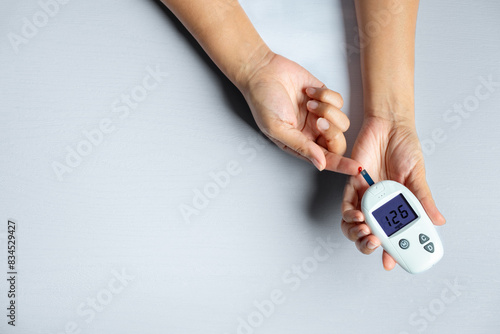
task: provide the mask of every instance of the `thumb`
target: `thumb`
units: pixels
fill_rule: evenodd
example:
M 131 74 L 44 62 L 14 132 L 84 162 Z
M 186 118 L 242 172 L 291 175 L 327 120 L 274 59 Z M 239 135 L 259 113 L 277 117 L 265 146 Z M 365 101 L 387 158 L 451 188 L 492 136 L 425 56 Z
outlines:
M 299 155 L 306 158 L 308 160 L 313 163 L 316 168 L 321 171 L 326 167 L 326 161 L 325 154 L 322 148 L 310 139 L 305 136 L 302 132 L 290 125 L 283 124 L 275 131 L 270 135 L 285 146 L 284 150 L 288 147 Z
M 434 225 L 442 225 L 446 223 L 446 219 L 445 218 L 438 209 L 433 198 L 429 187 L 427 183 L 425 175 L 425 171 L 417 174 L 414 179 L 407 184 L 408 188 L 413 192 L 422 205 Z

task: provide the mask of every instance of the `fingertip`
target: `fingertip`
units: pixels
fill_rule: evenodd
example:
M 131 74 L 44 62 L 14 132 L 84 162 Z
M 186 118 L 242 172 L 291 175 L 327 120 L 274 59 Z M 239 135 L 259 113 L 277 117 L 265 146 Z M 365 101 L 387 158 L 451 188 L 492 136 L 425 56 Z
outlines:
M 313 100 L 309 100 L 306 104 L 308 109 L 312 111 L 316 110 L 318 108 L 319 104 L 317 101 Z
M 312 87 L 308 87 L 307 89 L 306 87 L 306 91 L 305 89 L 307 95 L 312 96 L 316 93 L 316 89 Z
M 434 225 L 443 225 L 447 222 L 445 218 L 441 213 L 435 204 L 434 200 L 431 198 L 427 197 L 421 200 L 421 202 L 425 210 L 428 214 L 430 218 Z
M 344 157 L 343 162 L 343 163 L 345 167 L 346 174 L 351 176 L 355 176 L 359 174 L 359 169 L 361 165 L 359 162 L 350 158 Z
M 363 222 L 365 221 L 363 213 L 360 211 L 359 210 L 360 214 L 361 215 L 358 215 L 353 218 L 353 222 Z
M 361 238 L 360 238 L 355 242 L 356 246 L 360 252 L 366 255 L 368 255 L 374 252 L 380 245 L 378 238 L 371 234 Z
M 366 247 L 369 251 L 373 251 L 381 245 L 376 241 L 374 240 L 369 239 L 371 240 L 368 240 L 365 246 L 366 246 Z
M 358 167 L 361 165 L 356 161 L 338 154 L 333 153 L 325 150 L 326 168 L 331 171 L 336 172 L 343 174 L 354 176 L 358 174 Z
M 329 121 L 324 118 L 320 117 L 317 121 L 317 127 L 320 132 L 323 133 L 329 129 L 330 128 L 330 124 Z
M 362 211 L 354 209 L 350 209 L 352 210 L 348 210 L 343 213 L 343 218 L 347 223 L 358 222 L 364 222 L 364 216 L 362 212 Z
M 386 271 L 390 271 L 395 268 L 396 262 L 385 250 L 384 250 L 382 257 L 383 266 Z
M 311 158 L 311 161 L 316 168 L 320 171 L 323 171 L 325 168 L 326 163 L 324 162 L 322 162 L 316 158 L 312 157 L 314 158 Z
M 359 169 L 362 165 L 361 163 L 353 159 L 346 157 L 344 157 L 343 162 L 345 165 L 346 171 L 348 172 L 347 174 L 352 176 L 356 176 L 360 173 Z
M 446 224 L 446 219 L 438 210 L 438 214 L 435 219 L 435 225 L 439 225 L 438 226 Z
M 442 213 L 441 213 L 437 207 L 436 208 L 437 213 L 436 220 L 437 225 L 442 225 L 446 224 L 446 219 Z

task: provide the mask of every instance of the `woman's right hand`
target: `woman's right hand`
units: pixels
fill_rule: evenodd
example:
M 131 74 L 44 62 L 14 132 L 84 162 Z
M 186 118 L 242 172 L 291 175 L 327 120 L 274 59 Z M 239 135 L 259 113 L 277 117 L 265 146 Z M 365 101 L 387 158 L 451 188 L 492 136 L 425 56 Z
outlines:
M 340 94 L 329 89 L 320 81 L 298 64 L 279 55 L 272 53 L 263 59 L 264 64 L 252 73 L 241 90 L 260 129 L 277 145 L 285 151 L 311 162 L 320 170 L 325 169 L 345 174 L 356 175 L 360 164 L 354 160 L 342 156 L 346 149 L 346 141 L 344 135 L 350 124 L 348 118 L 340 109 L 344 105 Z

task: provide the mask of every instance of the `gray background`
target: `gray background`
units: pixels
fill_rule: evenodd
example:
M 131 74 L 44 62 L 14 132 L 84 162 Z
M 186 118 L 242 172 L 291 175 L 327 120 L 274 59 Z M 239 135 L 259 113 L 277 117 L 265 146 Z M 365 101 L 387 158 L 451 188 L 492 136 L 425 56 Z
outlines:
M 16 52 L 9 41 L 9 33 L 21 34 L 24 18 L 31 20 L 42 7 L 35 1 L 1 1 L 0 6 L 0 101 L 0 269 L 0 333 L 65 333 L 111 333 L 375 333 L 497 333 L 499 325 L 499 249 L 495 240 L 500 231 L 497 221 L 500 101 L 500 86 L 459 121 L 447 122 L 443 117 L 454 104 L 472 103 L 481 77 L 500 82 L 500 3 L 495 1 L 422 2 L 419 11 L 416 54 L 416 115 L 419 137 L 428 144 L 434 130 L 446 138 L 425 150 L 428 179 L 437 203 L 449 222 L 438 230 L 445 244 L 445 256 L 438 266 L 420 275 L 409 275 L 400 268 L 386 273 L 381 264 L 381 248 L 369 257 L 361 254 L 340 232 L 340 203 L 345 177 L 328 172 L 319 173 L 311 166 L 286 154 L 260 136 L 242 96 L 217 69 L 173 16 L 154 1 L 69 1 Z M 356 30 L 354 8 L 350 1 L 243 0 L 242 5 L 271 49 L 301 64 L 344 97 L 352 125 L 347 134 L 350 150 L 362 120 L 359 54 L 345 52 L 355 47 Z M 94 129 L 107 117 L 116 128 L 60 182 L 52 167 L 53 161 L 64 162 L 67 145 L 74 148 L 85 139 L 81 131 Z M 17 220 L 17 327 L 7 326 L 6 242 L 8 217 Z M 142 83 L 149 65 L 169 74 L 128 117 L 120 118 L 112 109 L 113 102 Z M 240 171 L 188 222 L 179 209 L 192 203 L 197 189 L 201 191 L 212 182 L 210 174 L 223 170 L 234 160 Z M 280 303 L 260 319 L 256 305 L 281 292 Z M 109 291 L 117 270 L 132 277 L 117 294 Z M 334 242 L 332 254 L 323 252 L 319 263 L 313 259 L 319 240 Z M 106 303 L 91 319 L 77 311 L 89 310 L 88 297 Z M 294 265 L 305 266 L 309 272 L 301 278 L 290 272 Z M 256 327 L 241 327 L 250 317 Z

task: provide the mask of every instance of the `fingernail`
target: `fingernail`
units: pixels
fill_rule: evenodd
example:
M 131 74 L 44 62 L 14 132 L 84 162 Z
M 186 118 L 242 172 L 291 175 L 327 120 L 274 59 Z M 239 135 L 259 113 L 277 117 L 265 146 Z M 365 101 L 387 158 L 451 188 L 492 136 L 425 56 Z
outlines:
M 354 217 L 353 220 L 355 222 L 363 222 L 363 219 L 361 219 L 358 217 Z
M 313 88 L 310 87 L 306 89 L 306 92 L 311 95 L 312 95 L 317 91 L 315 90 L 317 89 Z
M 379 246 L 371 241 L 370 240 L 367 244 L 367 249 L 368 247 L 371 251 L 372 250 L 378 247 Z
M 329 123 L 326 119 L 322 118 L 319 118 L 317 122 L 317 124 L 318 128 L 322 131 L 326 131 L 330 127 Z
M 314 158 L 311 159 L 311 160 L 315 167 L 320 171 L 321 171 L 325 168 L 319 163 L 319 161 Z
M 315 100 L 311 100 L 307 102 L 307 104 L 308 108 L 312 109 L 316 109 L 318 106 L 319 105 L 318 102 L 314 101 Z
M 357 236 L 360 238 L 364 237 L 365 236 L 369 234 L 363 229 L 359 231 Z

